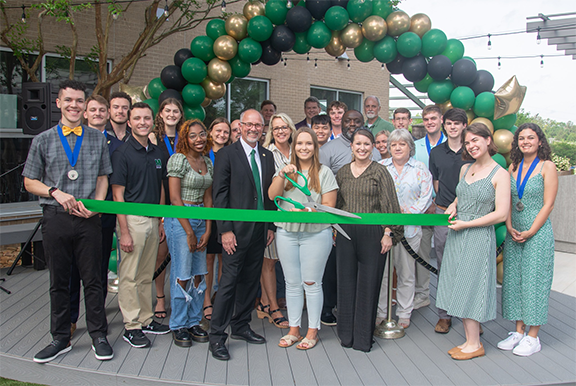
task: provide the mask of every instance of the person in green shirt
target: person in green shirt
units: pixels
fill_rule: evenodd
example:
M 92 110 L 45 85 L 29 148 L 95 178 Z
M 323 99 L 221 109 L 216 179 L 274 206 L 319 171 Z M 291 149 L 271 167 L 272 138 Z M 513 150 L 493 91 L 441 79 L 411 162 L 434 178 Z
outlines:
M 382 130 L 386 130 L 391 133 L 395 129 L 393 124 L 383 119 L 379 115 L 381 108 L 381 106 L 379 98 L 375 96 L 368 96 L 364 102 L 364 111 L 366 118 L 365 126 L 375 135 Z

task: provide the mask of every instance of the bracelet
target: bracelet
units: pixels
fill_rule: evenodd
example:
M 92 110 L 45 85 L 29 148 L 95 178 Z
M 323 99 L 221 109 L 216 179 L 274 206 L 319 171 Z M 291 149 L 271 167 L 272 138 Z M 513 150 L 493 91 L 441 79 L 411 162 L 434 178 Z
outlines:
M 50 197 L 54 198 L 53 195 L 53 193 L 57 190 L 59 189 L 56 187 L 51 187 L 48 192 L 48 193 Z
M 312 212 L 312 208 L 308 207 L 306 207 L 306 208 L 308 212 Z

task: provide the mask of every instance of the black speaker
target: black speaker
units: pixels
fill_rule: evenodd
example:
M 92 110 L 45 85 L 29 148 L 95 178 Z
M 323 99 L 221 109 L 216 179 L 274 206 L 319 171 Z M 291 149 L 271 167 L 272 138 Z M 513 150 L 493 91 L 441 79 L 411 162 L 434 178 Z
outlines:
M 22 84 L 22 109 L 21 114 L 23 134 L 36 135 L 58 124 L 61 116 L 60 110 L 56 107 L 57 90 L 49 83 L 30 82 Z

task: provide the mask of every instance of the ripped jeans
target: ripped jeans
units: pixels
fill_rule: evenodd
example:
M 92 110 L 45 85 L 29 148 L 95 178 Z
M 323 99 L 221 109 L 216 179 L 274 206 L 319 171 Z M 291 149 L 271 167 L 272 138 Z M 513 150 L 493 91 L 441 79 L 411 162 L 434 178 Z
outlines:
M 305 292 L 306 296 L 308 319 L 308 328 L 320 329 L 320 319 L 323 303 L 322 279 L 328 257 L 332 248 L 332 228 L 329 227 L 319 232 L 289 232 L 281 228 L 277 229 L 276 240 L 279 258 L 284 272 L 286 287 L 286 298 L 289 323 L 290 327 L 300 327 Z
M 171 304 L 171 313 L 169 326 L 172 331 L 199 325 L 202 317 L 202 309 L 206 284 L 204 277 L 207 273 L 206 250 L 199 252 L 190 252 L 187 242 L 187 235 L 177 218 L 165 218 L 165 230 L 168 246 L 171 256 L 170 282 Z M 205 233 L 206 225 L 204 220 L 189 219 L 189 221 L 198 240 Z M 194 281 L 195 276 L 202 275 L 202 280 L 196 288 Z M 178 280 L 187 281 L 186 290 L 183 289 Z

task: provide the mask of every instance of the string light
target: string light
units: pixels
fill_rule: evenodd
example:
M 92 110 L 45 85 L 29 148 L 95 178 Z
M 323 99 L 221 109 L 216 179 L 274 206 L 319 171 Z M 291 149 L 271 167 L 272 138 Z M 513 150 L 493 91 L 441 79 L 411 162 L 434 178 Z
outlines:
M 347 70 L 350 70 L 350 59 L 348 59 L 347 68 Z
M 381 66 L 381 70 L 384 70 L 385 68 L 383 63 Z
M 288 59 L 284 58 L 284 67 L 288 66 L 287 65 L 287 60 Z
M 500 62 L 501 57 L 499 55 L 498 57 L 498 70 L 502 69 L 501 68 L 501 60 Z
M 287 5 L 287 9 L 291 9 L 293 6 L 292 1 L 290 0 L 288 0 Z
M 540 67 L 543 68 L 544 64 L 543 59 L 544 55 L 540 55 L 541 59 L 540 63 Z
M 225 13 L 226 11 L 226 4 L 225 0 L 222 0 L 221 7 L 222 13 Z
M 21 6 L 22 10 L 21 21 L 24 23 L 26 23 L 26 18 L 25 7 L 26 9 L 25 5 L 23 5 Z
M 537 31 L 537 43 L 538 45 L 541 43 L 541 39 L 540 32 L 541 28 L 542 27 L 538 26 Z
M 310 62 L 309 54 L 307 52 L 307 59 L 306 57 L 307 62 Z
M 164 9 L 164 15 L 168 20 L 169 13 L 168 0 L 166 0 L 165 6 Z
M 314 66 L 316 70 L 318 68 L 317 61 L 319 59 L 315 59 L 315 63 Z
M 488 50 L 491 50 L 492 48 L 491 38 L 491 34 L 486 35 L 488 36 Z

